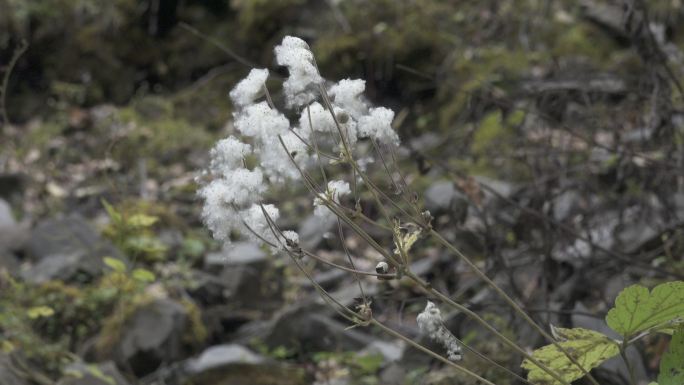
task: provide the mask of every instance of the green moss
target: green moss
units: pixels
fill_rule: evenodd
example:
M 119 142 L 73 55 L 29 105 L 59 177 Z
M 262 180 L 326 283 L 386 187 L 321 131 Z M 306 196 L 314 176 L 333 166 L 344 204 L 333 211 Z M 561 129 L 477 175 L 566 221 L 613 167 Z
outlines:
M 248 384 L 271 385 L 302 385 L 311 383 L 303 369 L 279 364 L 270 363 L 261 365 L 255 364 L 234 364 L 206 371 L 183 382 L 182 385 L 241 385 Z
M 187 313 L 190 325 L 183 337 L 184 342 L 192 346 L 198 346 L 205 341 L 208 335 L 207 329 L 202 321 L 201 312 L 200 308 L 193 302 L 187 299 L 182 299 L 180 302 L 185 309 Z
M 517 139 L 517 128 L 522 122 L 525 116 L 524 111 L 516 110 L 504 117 L 500 110 L 495 110 L 482 117 L 472 136 L 471 146 L 472 162 L 465 160 L 460 160 L 460 166 L 475 174 L 483 175 L 496 178 L 523 180 L 527 178 L 528 174 L 527 170 L 515 162 L 510 161 L 516 156 L 515 152 Z
M 121 125 L 129 127 L 127 135 L 113 147 L 112 151 L 115 159 L 125 165 L 133 166 L 133 162 L 146 157 L 153 172 L 156 166 L 181 158 L 192 150 L 209 149 L 216 138 L 202 127 L 198 126 L 175 114 L 174 104 L 169 100 L 158 97 L 151 96 L 139 99 L 131 105 L 120 110 L 115 119 Z
M 594 26 L 587 23 L 581 23 L 567 28 L 559 28 L 559 34 L 552 46 L 552 51 L 554 55 L 559 57 L 578 56 L 583 56 L 590 59 L 593 64 L 601 66 L 607 64 L 612 54 L 619 48 L 615 42 L 611 38 Z

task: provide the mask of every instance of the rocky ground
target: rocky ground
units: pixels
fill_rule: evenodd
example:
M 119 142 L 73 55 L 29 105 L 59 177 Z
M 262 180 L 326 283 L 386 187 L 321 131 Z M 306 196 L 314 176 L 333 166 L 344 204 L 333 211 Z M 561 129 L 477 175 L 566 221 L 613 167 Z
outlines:
M 115 0 L 103 10 L 89 0 L 61 0 L 58 5 L 0 0 L 0 65 L 6 65 L 25 37 L 30 45 L 11 72 L 3 106 L 9 117 L 0 132 L 0 385 L 105 385 L 430 384 L 475 383 L 373 327 L 353 327 L 322 301 L 309 280 L 285 257 L 241 241 L 224 250 L 201 224 L 196 178 L 208 162 L 210 146 L 233 130 L 227 92 L 249 70 L 242 60 L 286 74 L 272 64 L 271 48 L 285 34 L 297 34 L 310 42 L 322 73 L 329 79 L 365 77 L 370 100 L 396 110 L 395 126 L 403 141 L 396 160 L 422 205 L 434 216 L 434 227 L 467 254 L 542 325 L 584 327 L 609 333 L 603 319 L 619 291 L 631 283 L 653 284 L 684 278 L 684 113 L 680 80 L 684 71 L 684 9 L 678 2 L 656 1 L 625 8 L 609 1 L 526 1 L 476 2 L 398 1 L 168 2 Z M 544 340 L 520 320 L 460 259 L 426 238 L 415 246 L 412 270 L 531 350 Z M 393 328 L 426 344 L 414 321 L 428 298 L 407 280 L 381 281 L 371 277 L 363 280 L 364 295 L 372 298 L 373 315 Z M 321 228 L 310 214 L 310 197 L 300 185 L 270 196 L 285 204 L 284 226 L 298 229 L 302 245 L 339 264 L 347 263 L 336 229 Z M 495 361 L 521 374 L 521 357 L 499 343 L 461 313 L 447 313 L 447 325 L 454 334 Z M 359 285 L 350 275 L 305 259 L 317 282 L 347 307 L 358 305 Z M 630 352 L 639 380 L 653 379 L 667 340 L 652 337 Z M 373 270 L 380 256 L 350 231 L 343 244 L 356 255 L 359 270 Z M 504 372 L 466 351 L 463 365 L 498 384 L 516 383 Z M 620 361 L 610 361 L 595 373 L 606 384 L 623 384 L 628 373 Z M 371 174 L 390 192 L 386 174 L 380 168 Z M 379 215 L 370 198 L 363 201 L 368 214 Z M 372 234 L 390 246 L 391 234 Z

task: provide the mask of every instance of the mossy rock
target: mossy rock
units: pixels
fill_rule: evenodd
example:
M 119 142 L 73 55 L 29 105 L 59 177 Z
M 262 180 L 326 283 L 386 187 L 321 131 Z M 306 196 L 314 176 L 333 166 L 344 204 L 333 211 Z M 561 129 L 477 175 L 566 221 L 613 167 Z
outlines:
M 228 366 L 212 369 L 201 373 L 183 382 L 182 385 L 242 385 L 246 384 L 257 385 L 303 385 L 311 383 L 307 379 L 303 369 L 282 364 L 274 363 L 255 364 L 245 363 L 236 363 Z

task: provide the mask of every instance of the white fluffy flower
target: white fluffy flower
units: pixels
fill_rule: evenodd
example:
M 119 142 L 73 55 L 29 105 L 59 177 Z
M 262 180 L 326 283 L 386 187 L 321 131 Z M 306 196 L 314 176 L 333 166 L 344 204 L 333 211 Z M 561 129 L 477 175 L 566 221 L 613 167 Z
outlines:
M 315 86 L 322 83 L 323 80 L 316 67 L 314 58 L 307 43 L 301 39 L 287 35 L 280 44 L 274 48 L 277 64 L 288 67 L 289 76 L 283 85 L 286 97 L 288 107 L 299 107 L 307 104 L 314 100 L 316 93 Z
M 348 182 L 340 180 L 333 180 L 328 183 L 327 188 L 328 192 L 332 197 L 333 201 L 339 203 L 339 199 L 341 196 L 345 196 L 351 193 L 350 186 Z
M 354 119 L 358 119 L 367 113 L 368 109 L 362 95 L 365 89 L 365 81 L 358 79 L 343 79 L 329 89 L 329 93 L 334 99 L 334 104 L 346 110 Z
M 229 206 L 234 205 L 241 206 L 258 201 L 266 189 L 263 179 L 263 172 L 258 168 L 251 170 L 239 168 L 226 173 L 224 178 L 219 178 L 214 180 L 199 190 L 199 195 L 205 199 L 208 205 L 209 200 Z
M 416 318 L 420 331 L 434 341 L 440 343 L 447 351 L 447 358 L 451 361 L 460 361 L 462 358 L 461 348 L 456 337 L 445 327 L 440 311 L 434 303 L 427 300 L 427 304 L 423 312 L 420 313 Z
M 330 111 L 325 109 L 320 103 L 314 102 L 301 112 L 299 121 L 301 137 L 306 140 L 314 140 L 311 136 L 313 131 L 323 133 L 326 138 L 330 139 L 333 137 L 339 138 L 339 133 L 332 115 Z M 339 107 L 334 107 L 334 112 L 341 129 L 349 145 L 353 147 L 356 144 L 358 135 L 357 130 L 357 124 L 355 120 L 351 118 L 345 110 Z M 317 140 L 321 141 L 319 136 Z
M 288 242 L 293 245 L 298 245 L 299 243 L 299 235 L 297 232 L 288 230 L 282 232 L 282 235 L 284 239 L 284 243 L 285 243 L 287 247 L 288 243 Z
M 289 131 L 281 136 L 285 145 L 285 148 L 277 137 L 263 138 L 262 147 L 258 149 L 261 164 L 271 183 L 282 183 L 287 180 L 299 179 L 301 176 L 297 168 L 293 163 L 285 149 L 290 152 L 290 154 L 296 163 L 302 167 L 304 167 L 309 158 L 306 146 L 293 132 Z
M 303 138 L 308 139 L 310 138 L 313 131 L 327 133 L 334 133 L 336 130 L 334 120 L 330 112 L 323 107 L 320 103 L 314 102 L 302 111 L 300 116 L 299 123 Z
M 250 145 L 242 142 L 233 136 L 220 140 L 211 150 L 210 155 L 211 159 L 210 168 L 211 172 L 215 175 L 225 175 L 231 171 L 242 167 L 244 157 L 251 153 L 252 149 Z
M 265 69 L 254 69 L 230 91 L 230 96 L 235 106 L 234 125 L 242 136 L 249 138 L 249 145 L 234 137 L 229 137 L 218 142 L 211 151 L 210 175 L 215 179 L 202 187 L 197 193 L 204 201 L 202 216 L 207 226 L 218 240 L 229 242 L 233 231 L 260 243 L 258 238 L 245 228 L 245 223 L 260 236 L 275 244 L 277 240 L 270 229 L 259 204 L 267 189 L 301 177 L 297 167 L 308 168 L 311 162 L 310 149 L 304 141 L 311 142 L 313 132 L 322 133 L 315 139 L 326 148 L 339 144 L 340 131 L 352 149 L 360 137 L 370 137 L 383 143 L 398 145 L 399 140 L 391 125 L 395 113 L 385 108 L 369 109 L 363 97 L 366 82 L 359 80 L 343 79 L 329 89 L 332 100 L 332 113 L 316 101 L 323 80 L 317 69 L 313 55 L 307 43 L 298 38 L 287 36 L 275 50 L 276 62 L 288 68 L 289 76 L 283 85 L 287 107 L 310 107 L 301 112 L 298 128 L 291 129 L 289 119 L 277 110 L 270 107 L 266 101 L 255 102 L 262 95 L 269 72 Z M 331 181 L 326 187 L 326 192 L 314 199 L 314 214 L 321 218 L 321 226 L 333 224 L 336 216 L 323 204 L 326 198 L 338 203 L 341 197 L 351 193 L 349 185 L 346 181 Z M 244 167 L 244 158 L 251 155 L 258 159 L 258 166 L 251 170 Z M 298 243 L 298 235 L 293 232 L 284 232 L 282 237 L 294 244 Z M 275 222 L 279 216 L 278 209 L 268 204 L 265 209 Z M 366 162 L 362 159 L 358 162 L 364 167 Z
M 282 114 L 275 109 L 271 109 L 265 101 L 259 103 L 250 105 L 236 115 L 235 126 L 243 135 L 258 138 L 274 137 L 287 133 L 290 125 L 288 119 Z
M 347 195 L 351 193 L 350 187 L 348 182 L 340 180 L 333 180 L 328 182 L 327 189 L 324 197 L 319 196 L 314 199 L 314 215 L 319 218 L 326 219 L 326 222 L 331 221 L 335 218 L 335 214 L 325 205 L 324 198 L 331 198 L 335 203 L 340 203 L 340 197 Z
M 221 198 L 221 194 L 215 194 L 220 186 L 214 186 L 211 188 L 212 192 L 208 189 L 209 185 L 199 191 L 199 195 L 203 197 L 205 201 L 202 212 L 202 219 L 211 232 L 214 238 L 227 244 L 230 243 L 230 235 L 232 230 L 236 228 L 237 224 L 236 219 L 238 214 L 232 207 L 224 202 Z
M 359 137 L 370 137 L 384 144 L 389 144 L 397 146 L 399 144 L 399 140 L 398 136 L 391 126 L 392 121 L 394 117 L 394 112 L 391 110 L 383 107 L 371 108 L 369 114 L 358 119 L 358 129 Z
M 278 208 L 271 204 L 263 205 L 263 210 L 261 206 L 257 204 L 253 204 L 251 207 L 240 212 L 240 216 L 249 229 L 245 229 L 244 234 L 245 236 L 253 241 L 260 243 L 263 241 L 258 236 L 272 243 L 277 243 L 277 241 L 273 231 L 269 225 L 269 221 L 263 212 L 265 211 L 272 222 L 276 222 L 279 218 L 280 214 Z M 255 235 L 256 232 L 259 236 Z
M 266 69 L 252 69 L 246 78 L 239 82 L 231 91 L 229 95 L 235 106 L 239 108 L 243 108 L 254 103 L 257 98 L 263 94 L 264 90 L 264 84 L 270 72 Z

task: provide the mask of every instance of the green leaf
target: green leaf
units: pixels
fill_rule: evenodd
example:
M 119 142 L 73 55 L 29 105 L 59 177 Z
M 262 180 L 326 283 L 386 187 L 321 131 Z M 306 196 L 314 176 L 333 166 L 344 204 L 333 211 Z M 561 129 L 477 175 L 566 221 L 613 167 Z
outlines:
M 55 311 L 51 308 L 47 306 L 35 306 L 37 307 L 32 307 L 27 310 L 27 314 L 30 319 L 34 319 L 42 317 L 49 317 L 53 315 Z
M 116 258 L 108 257 L 104 257 L 103 260 L 105 264 L 116 272 L 122 273 L 126 271 L 126 266 L 123 261 L 120 260 Z
M 623 336 L 628 337 L 656 326 L 669 326 L 684 319 L 684 281 L 676 281 L 662 284 L 655 287 L 651 292 L 645 287 L 638 285 L 633 285 L 626 288 L 619 294 L 615 302 L 615 307 L 608 312 L 606 319 L 608 325 Z
M 121 220 L 121 216 L 112 205 L 105 200 L 103 198 L 101 202 L 111 219 L 115 222 L 120 222 Z
M 671 339 L 668 351 L 662 356 L 660 364 L 660 371 L 658 377 L 658 383 L 661 385 L 680 385 L 684 384 L 684 327 L 680 327 L 675 333 Z
M 619 345 L 613 340 L 598 332 L 580 328 L 567 329 L 563 328 L 555 328 L 556 334 L 560 340 L 559 345 L 569 352 L 582 367 L 587 371 L 599 365 L 604 361 L 619 353 Z M 543 365 L 559 374 L 566 382 L 571 382 L 582 377 L 583 373 L 563 352 L 553 345 L 548 345 L 534 351 L 531 355 Z M 536 385 L 555 385 L 562 384 L 529 360 L 525 359 L 522 364 L 523 368 L 529 371 L 527 380 Z
M 132 273 L 133 278 L 138 281 L 143 282 L 153 282 L 155 279 L 155 275 L 151 272 L 148 270 L 140 268 L 136 268 Z
M 353 358 L 356 365 L 362 373 L 367 375 L 374 374 L 380 369 L 384 361 L 384 357 L 380 354 L 365 354 L 367 355 L 356 356 Z
M 116 385 L 116 382 L 114 378 L 110 376 L 105 374 L 98 366 L 93 365 L 89 365 L 88 364 L 87 369 L 93 377 L 95 377 L 105 382 L 110 385 Z
M 155 216 L 152 216 L 144 214 L 135 214 L 125 220 L 129 226 L 137 228 L 144 228 L 152 226 L 153 224 L 157 222 L 159 218 Z

